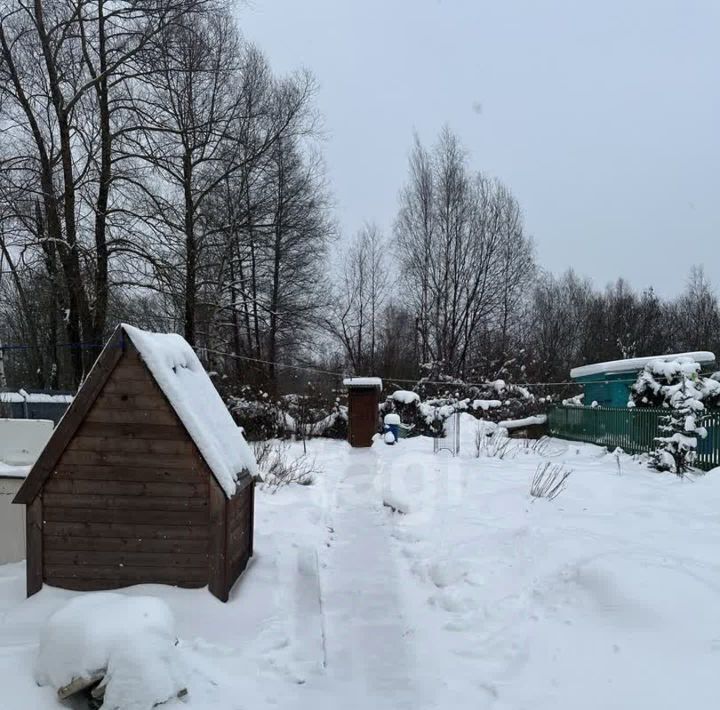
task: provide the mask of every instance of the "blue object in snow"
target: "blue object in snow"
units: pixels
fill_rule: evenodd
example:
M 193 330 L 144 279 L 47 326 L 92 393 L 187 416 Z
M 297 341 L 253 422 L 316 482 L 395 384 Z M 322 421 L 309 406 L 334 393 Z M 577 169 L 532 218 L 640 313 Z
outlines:
M 399 425 L 395 424 L 385 424 L 385 432 L 391 432 L 394 437 L 396 442 L 399 438 Z

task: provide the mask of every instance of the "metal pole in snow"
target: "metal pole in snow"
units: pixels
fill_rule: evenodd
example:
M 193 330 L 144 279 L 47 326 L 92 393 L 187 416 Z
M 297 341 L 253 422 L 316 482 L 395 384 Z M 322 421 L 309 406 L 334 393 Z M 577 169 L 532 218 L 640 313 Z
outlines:
M 2 340 L 0 340 L 0 389 L 4 389 L 7 387 L 7 383 L 5 370 L 4 357 L 4 349 L 2 344 Z

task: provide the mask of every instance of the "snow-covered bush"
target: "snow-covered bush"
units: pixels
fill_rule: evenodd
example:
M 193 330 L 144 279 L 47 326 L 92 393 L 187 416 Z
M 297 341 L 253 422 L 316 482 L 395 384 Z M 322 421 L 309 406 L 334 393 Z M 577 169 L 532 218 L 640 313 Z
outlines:
M 99 592 L 74 598 L 51 616 L 41 635 L 35 674 L 38 685 L 50 685 L 63 697 L 69 697 L 76 692 L 81 692 L 110 710 L 147 710 L 186 693 L 183 668 L 177 647 L 174 617 L 165 601 L 151 597 L 131 597 L 120 594 Z
M 566 407 L 584 407 L 584 393 L 581 393 L 572 397 L 562 400 L 562 405 Z
M 346 406 L 340 404 L 339 397 L 330 403 L 320 395 L 314 392 L 304 395 L 293 394 L 284 396 L 281 401 L 290 418 L 295 422 L 295 433 L 297 438 L 303 439 L 317 437 L 340 439 L 346 439 L 348 431 L 348 411 Z
M 511 384 L 501 379 L 485 382 L 481 384 L 469 384 L 457 379 L 442 378 L 437 382 L 432 382 L 422 378 L 414 388 L 424 402 L 447 400 L 456 403 L 459 410 L 469 412 L 478 418 L 497 422 L 503 420 L 521 418 L 544 411 L 545 402 L 538 399 L 525 387 Z
M 707 431 L 701 424 L 704 405 L 688 394 L 684 396 L 674 396 L 673 401 L 673 406 L 669 414 L 663 418 L 660 429 L 665 435 L 655 438 L 656 444 L 655 450 L 651 453 L 650 462 L 651 467 L 660 471 L 667 471 L 675 473 L 681 477 L 693 467 L 697 454 L 698 439 L 707 437 Z
M 520 438 L 515 440 L 515 451 L 527 455 L 532 454 L 543 457 L 545 457 L 557 455 L 558 451 L 552 447 L 552 439 L 548 436 L 542 436 L 537 439 Z
M 551 501 L 558 496 L 565 488 L 566 482 L 573 471 L 560 464 L 553 464 L 550 462 L 546 462 L 539 465 L 535 473 L 531 482 L 530 495 L 536 498 L 545 498 Z
M 262 485 L 273 493 L 281 487 L 293 484 L 305 486 L 312 485 L 319 471 L 314 458 L 310 458 L 304 454 L 294 458 L 289 451 L 289 442 L 280 440 L 271 441 L 253 442 L 252 445 L 260 474 Z
M 278 438 L 284 438 L 290 435 L 294 429 L 294 422 L 285 410 L 281 402 L 275 401 L 265 392 L 247 386 L 242 388 L 240 395 L 228 397 L 228 407 L 238 425 L 243 427 L 246 439 L 250 441 L 257 441 Z
M 720 380 L 701 375 L 701 365 L 687 356 L 668 360 L 660 358 L 652 361 L 646 365 L 631 388 L 629 406 L 646 407 L 662 407 L 675 408 L 688 397 L 701 403 L 706 407 L 711 408 L 720 406 Z
M 236 422 L 243 427 L 247 440 L 258 441 L 295 437 L 299 439 L 318 437 L 341 439 L 347 438 L 347 407 L 341 404 L 339 398 L 331 400 L 313 392 L 309 394 L 287 394 L 274 401 L 266 392 L 248 387 L 244 387 L 239 396 L 228 397 L 228 406 Z
M 514 456 L 515 452 L 512 446 L 512 440 L 507 436 L 507 431 L 499 427 L 495 426 L 491 429 L 487 426 L 492 424 L 492 422 L 479 422 L 475 432 L 475 448 L 476 458 L 482 457 L 503 459 Z
M 544 411 L 546 401 L 537 398 L 525 388 L 509 384 L 501 379 L 481 384 L 468 384 L 456 379 L 440 375 L 439 381 L 420 380 L 413 391 L 401 390 L 392 393 L 381 407 L 381 414 L 395 412 L 399 414 L 404 425 L 413 427 L 412 435 L 437 436 L 441 434 L 446 420 L 457 411 L 466 412 L 480 420 L 498 423 L 504 420 L 522 419 Z
M 673 472 L 681 476 L 692 468 L 697 455 L 698 439 L 707 437 L 707 431 L 701 424 L 707 407 L 717 407 L 720 402 L 720 382 L 711 377 L 705 377 L 700 374 L 700 365 L 690 357 L 679 357 L 672 359 L 656 359 L 647 364 L 631 388 L 631 400 L 628 405 L 642 407 L 655 406 L 669 409 L 660 426 L 661 435 L 655 438 L 656 446 L 650 457 L 650 465 L 656 470 Z

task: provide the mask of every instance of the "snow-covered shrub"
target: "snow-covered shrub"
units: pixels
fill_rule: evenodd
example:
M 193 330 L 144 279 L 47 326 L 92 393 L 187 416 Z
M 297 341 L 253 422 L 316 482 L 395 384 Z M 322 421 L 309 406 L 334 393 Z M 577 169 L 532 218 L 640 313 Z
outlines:
M 328 413 L 322 412 L 323 416 L 309 425 L 309 436 L 336 439 L 347 439 L 348 433 L 348 408 L 337 401 Z
M 630 399 L 633 405 L 639 407 L 663 407 L 676 408 L 681 401 L 688 397 L 698 401 L 706 407 L 711 408 L 720 406 L 720 381 L 711 377 L 703 376 L 700 371 L 702 366 L 690 358 L 684 356 L 669 360 L 657 358 L 646 365 L 631 388 Z
M 573 471 L 560 464 L 553 464 L 548 461 L 539 465 L 535 473 L 531 482 L 530 495 L 536 498 L 544 498 L 551 500 L 557 497 L 565 488 L 566 482 Z
M 50 617 L 41 635 L 35 674 L 38 685 L 50 685 L 64 698 L 80 691 L 109 709 L 147 710 L 186 693 L 183 666 L 178 652 L 174 618 L 167 604 L 162 600 L 151 597 L 131 597 L 115 593 L 97 592 L 72 599 Z
M 289 394 L 281 398 L 281 403 L 289 418 L 294 422 L 296 438 L 303 439 L 318 437 L 341 439 L 347 438 L 348 423 L 347 407 L 340 404 L 340 400 L 337 396 L 334 400 L 328 401 L 328 397 L 318 392 L 312 387 L 308 386 L 307 394 Z
M 543 457 L 557 455 L 557 451 L 553 450 L 550 437 L 544 435 L 537 439 L 533 439 L 523 438 L 515 440 L 516 451 L 526 454 L 526 455 L 533 454 Z
M 399 414 L 404 425 L 412 427 L 412 435 L 438 436 L 442 434 L 445 421 L 456 412 L 467 412 L 479 420 L 498 423 L 504 420 L 522 419 L 543 412 L 546 406 L 545 398 L 538 399 L 525 388 L 509 384 L 502 380 L 470 385 L 460 380 L 441 375 L 437 381 L 426 378 L 419 381 L 413 391 L 399 390 L 391 394 L 381 408 L 382 415 L 392 412 Z
M 430 384 L 421 380 L 415 389 L 422 394 L 424 400 L 452 400 L 461 411 L 467 411 L 477 418 L 496 422 L 512 419 L 520 419 L 546 411 L 546 402 L 535 397 L 527 388 L 509 383 L 501 379 L 478 384 L 468 384 L 458 380 L 441 384 Z
M 263 486 L 273 493 L 283 486 L 294 484 L 305 486 L 313 484 L 315 476 L 319 471 L 314 458 L 310 458 L 304 454 L 295 458 L 290 454 L 288 441 L 275 440 L 274 441 L 254 442 L 253 446 Z
M 340 439 L 347 439 L 347 406 L 341 405 L 338 398 L 331 400 L 319 394 L 312 392 L 308 394 L 287 394 L 275 401 L 266 393 L 245 386 L 239 396 L 229 397 L 228 406 L 237 423 L 244 428 L 247 440 L 254 441 L 295 437 L 302 440 L 314 437 L 322 437 Z
M 508 436 L 505 430 L 490 422 L 478 421 L 475 432 L 475 448 L 476 458 L 485 457 L 503 459 L 513 455 L 514 451 L 511 445 L 512 441 Z
M 416 392 L 405 390 L 397 390 L 391 394 L 389 398 L 395 402 L 399 404 L 403 404 L 407 405 L 415 403 L 420 401 L 420 395 Z
M 659 429 L 666 435 L 655 438 L 656 446 L 650 457 L 650 466 L 656 470 L 673 472 L 681 477 L 691 469 L 696 459 L 698 439 L 707 437 L 707 431 L 701 424 L 704 405 L 688 394 L 684 396 L 674 396 L 673 401 L 673 406 L 668 415 L 664 416 Z
M 255 441 L 288 437 L 294 430 L 294 422 L 285 410 L 281 402 L 275 401 L 265 392 L 247 386 L 242 388 L 240 395 L 228 397 L 228 407 L 237 424 L 243 427 L 246 439 L 250 441 Z
M 651 467 L 660 471 L 669 471 L 681 476 L 692 468 L 697 455 L 698 439 L 707 437 L 707 430 L 701 425 L 707 407 L 717 407 L 720 403 L 720 382 L 711 377 L 705 377 L 700 374 L 700 365 L 691 358 L 679 357 L 672 359 L 656 359 L 647 364 L 631 388 L 631 404 L 640 407 L 656 406 L 671 410 L 663 418 L 660 427 L 661 436 L 656 437 L 656 447 L 650 458 Z
M 580 407 L 584 406 L 584 393 L 582 393 L 566 399 L 562 399 L 562 405 L 566 407 Z
M 425 403 L 421 402 L 419 396 L 394 398 L 391 394 L 380 407 L 380 413 L 383 418 L 388 414 L 395 413 L 399 416 L 403 425 L 410 428 L 409 436 L 425 435 L 430 436 L 436 436 L 438 431 L 442 431 L 442 419 L 439 413 Z

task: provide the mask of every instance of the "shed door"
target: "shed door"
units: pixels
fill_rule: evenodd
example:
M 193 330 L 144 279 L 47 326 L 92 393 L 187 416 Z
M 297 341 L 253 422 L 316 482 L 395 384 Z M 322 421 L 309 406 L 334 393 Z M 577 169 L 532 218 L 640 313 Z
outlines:
M 351 446 L 370 446 L 372 442 L 372 437 L 376 433 L 378 420 L 377 395 L 375 389 L 351 391 L 350 395 L 352 399 L 350 429 Z

